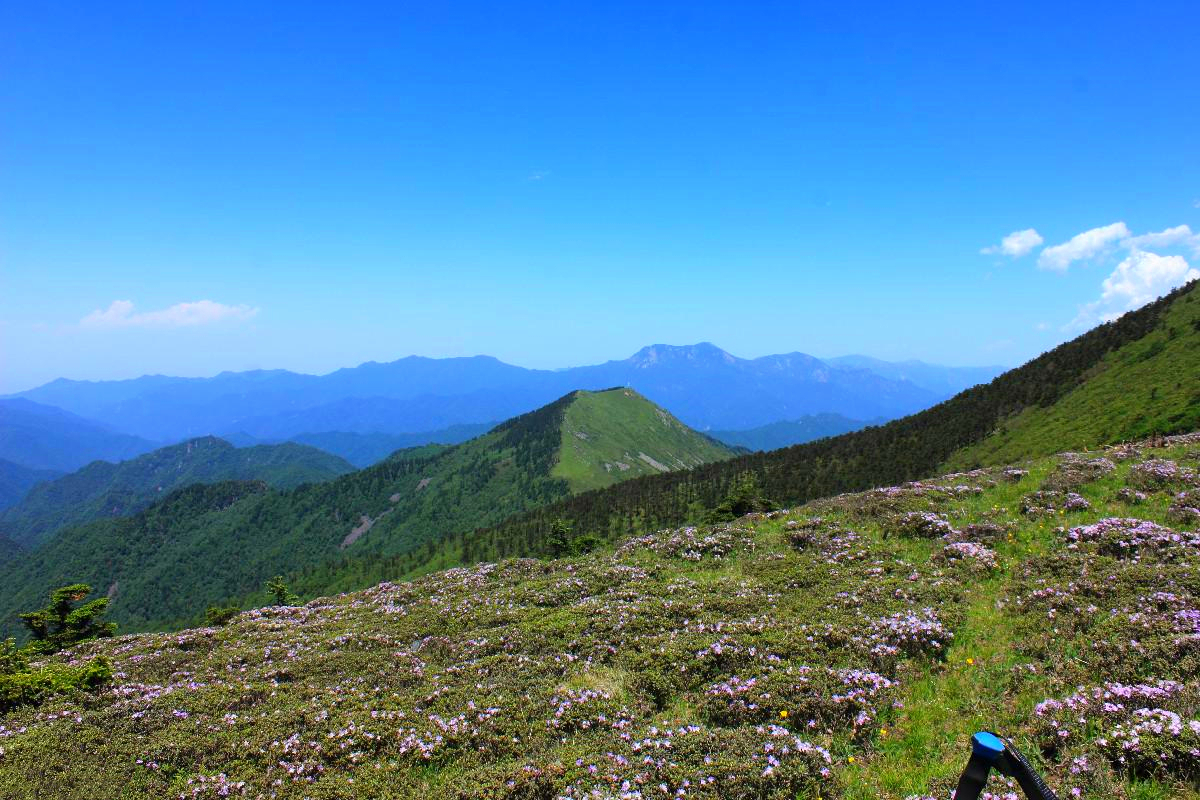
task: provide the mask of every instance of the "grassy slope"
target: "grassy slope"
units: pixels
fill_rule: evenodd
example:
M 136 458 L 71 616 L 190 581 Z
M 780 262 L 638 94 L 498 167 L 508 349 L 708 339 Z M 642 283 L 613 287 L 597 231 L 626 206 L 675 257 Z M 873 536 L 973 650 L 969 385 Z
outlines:
M 677 469 L 684 469 L 731 457 L 733 452 L 723 445 L 694 431 L 632 390 L 621 388 L 598 392 L 579 392 L 566 411 L 562 428 L 560 457 L 553 471 L 554 475 L 567 481 L 573 493 L 601 488 L 634 477 Z
M 153 451 L 117 464 L 97 460 L 76 472 L 36 486 L 20 503 L 0 513 L 0 532 L 28 547 L 37 545 L 62 527 L 108 518 L 135 514 L 181 486 L 227 480 L 261 480 L 276 488 L 292 488 L 305 483 L 329 480 L 353 471 L 353 467 L 341 458 L 307 446 L 291 443 L 237 448 L 216 437 L 204 437 Z
M 1107 355 L 1084 383 L 1049 407 L 1030 407 L 1008 419 L 985 440 L 956 452 L 946 463 L 947 468 L 960 468 L 975 464 L 1000 463 L 1066 449 L 1078 449 L 1126 439 L 1140 438 L 1156 432 L 1200 429 L 1200 302 L 1194 292 L 1173 305 L 1164 316 L 1164 325 L 1142 339 Z
M 917 793 L 945 797 L 966 760 L 970 732 L 987 727 L 1012 736 L 1043 768 L 1060 796 L 1152 800 L 1200 798 L 1200 776 L 1187 750 L 1200 744 L 1187 722 L 1200 717 L 1197 657 L 1186 637 L 1200 603 L 1200 540 L 1123 550 L 1120 536 L 1068 549 L 1065 529 L 1114 515 L 1170 524 L 1168 507 L 1181 483 L 1145 486 L 1146 501 L 1132 506 L 1118 497 L 1141 460 L 1166 456 L 1185 466 L 1200 464 L 1200 436 L 1167 448 L 1107 453 L 1115 468 L 1070 484 L 1092 507 L 1067 514 L 1024 514 L 1021 501 L 1068 473 L 1056 458 L 1041 459 L 1012 481 L 998 469 L 892 490 L 845 496 L 712 529 L 669 531 L 628 541 L 612 552 L 558 562 L 515 561 L 452 571 L 290 608 L 246 611 L 228 627 L 88 644 L 58 658 L 112 657 L 119 689 L 94 698 L 66 697 L 1 717 L 0 794 L 14 799 L 59 796 L 64 785 L 81 797 L 263 795 L 285 798 L 428 798 L 616 796 L 624 783 L 654 797 L 805 798 L 896 800 Z M 1144 684 L 1160 679 L 1181 681 L 1183 687 L 1151 701 L 1183 717 L 1179 734 L 1144 732 L 1136 748 L 1112 747 L 1140 702 L 1122 701 L 1081 728 L 1067 715 L 1068 738 L 1056 737 L 1034 705 L 1112 680 Z M 981 544 L 997 560 L 943 559 L 947 541 L 904 524 L 905 512 L 934 512 L 956 529 L 951 539 Z M 1091 615 L 1072 612 L 1078 604 L 1097 606 Z

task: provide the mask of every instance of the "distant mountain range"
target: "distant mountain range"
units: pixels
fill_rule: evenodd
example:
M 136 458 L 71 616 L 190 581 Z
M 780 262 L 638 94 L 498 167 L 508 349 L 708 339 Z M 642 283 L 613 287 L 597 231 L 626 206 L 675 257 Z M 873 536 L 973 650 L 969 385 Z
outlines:
M 225 373 L 209 378 L 144 377 L 130 380 L 93 382 L 60 379 L 17 395 L 24 399 L 55 406 L 141 438 L 165 443 L 203 435 L 233 435 L 277 442 L 310 433 L 417 434 L 462 425 L 483 425 L 529 411 L 575 389 L 597 390 L 613 386 L 632 387 L 697 430 L 741 430 L 815 414 L 834 413 L 853 419 L 893 418 L 925 408 L 966 387 L 1000 374 L 1000 367 L 954 368 L 911 362 L 895 364 L 855 356 L 824 361 L 800 352 L 742 360 L 709 343 L 684 346 L 652 345 L 626 359 L 560 370 L 535 370 L 509 365 L 489 356 L 437 359 L 412 356 L 388 363 L 369 363 L 316 377 L 280 370 Z
M 878 419 L 869 422 L 851 419 L 838 414 L 825 413 L 805 416 L 795 420 L 786 420 L 744 430 L 708 431 L 709 435 L 726 444 L 754 451 L 768 451 L 859 430 L 869 425 L 883 423 L 886 419 Z
M 432 444 L 449 445 L 458 444 L 485 433 L 493 427 L 493 423 L 457 425 L 429 432 L 395 434 L 378 432 L 368 433 L 333 431 L 298 433 L 285 440 L 311 446 L 342 458 L 359 468 L 369 466 L 402 449 L 420 448 Z M 277 443 L 272 439 L 259 439 L 240 432 L 222 437 L 240 447 L 258 444 Z

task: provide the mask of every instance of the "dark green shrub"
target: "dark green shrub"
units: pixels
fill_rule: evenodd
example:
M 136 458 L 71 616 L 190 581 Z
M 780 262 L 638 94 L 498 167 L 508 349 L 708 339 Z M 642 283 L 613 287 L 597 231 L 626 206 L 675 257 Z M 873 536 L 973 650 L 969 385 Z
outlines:
M 101 657 L 77 667 L 55 664 L 7 673 L 0 673 L 0 712 L 6 712 L 21 706 L 39 704 L 51 696 L 82 690 L 95 690 L 112 680 L 112 669 L 109 661 Z
M 225 625 L 242 611 L 238 606 L 230 606 L 226 607 L 216 606 L 210 606 L 205 613 L 205 621 L 210 626 L 217 627 Z

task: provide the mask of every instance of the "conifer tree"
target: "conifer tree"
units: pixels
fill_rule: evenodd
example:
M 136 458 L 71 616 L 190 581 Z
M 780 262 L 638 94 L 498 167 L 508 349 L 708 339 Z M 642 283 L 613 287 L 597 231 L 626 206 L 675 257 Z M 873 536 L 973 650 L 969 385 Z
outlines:
M 18 615 L 22 622 L 30 632 L 31 640 L 28 647 L 31 651 L 41 653 L 54 653 L 80 642 L 114 635 L 117 625 L 102 620 L 109 604 L 109 598 L 101 598 L 76 606 L 90 594 L 93 588 L 89 585 L 80 583 L 61 587 L 51 592 L 49 605 L 39 610 Z

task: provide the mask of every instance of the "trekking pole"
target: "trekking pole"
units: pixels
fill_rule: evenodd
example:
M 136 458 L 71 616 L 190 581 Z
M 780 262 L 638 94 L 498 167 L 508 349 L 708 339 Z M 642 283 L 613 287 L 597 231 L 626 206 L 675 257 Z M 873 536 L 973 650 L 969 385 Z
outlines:
M 986 784 L 990 771 L 994 768 L 1003 775 L 1014 778 L 1026 796 L 1032 800 L 1057 800 L 1056 795 L 1043 781 L 1020 751 L 1007 740 L 991 732 L 981 731 L 972 736 L 972 753 L 957 786 L 954 800 L 977 800 Z

